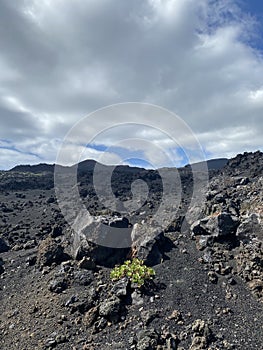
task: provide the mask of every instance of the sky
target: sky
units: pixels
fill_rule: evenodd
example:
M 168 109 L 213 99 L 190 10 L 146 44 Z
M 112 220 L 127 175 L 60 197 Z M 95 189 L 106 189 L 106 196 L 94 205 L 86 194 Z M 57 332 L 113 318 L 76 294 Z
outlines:
M 60 147 L 68 147 L 70 155 L 78 154 L 77 159 L 91 158 L 107 164 L 127 164 L 149 167 L 180 166 L 192 159 L 196 149 L 189 146 L 189 133 L 195 137 L 206 158 L 232 157 L 245 151 L 262 150 L 263 114 L 263 3 L 256 0 L 141 0 L 126 1 L 119 0 L 0 0 L 0 169 L 9 169 L 18 164 L 55 163 Z M 132 102 L 154 105 L 161 115 L 153 114 L 151 108 L 138 111 L 139 115 L 131 115 L 129 103 L 119 116 L 108 113 L 109 105 Z M 86 119 L 85 138 L 68 140 L 67 136 L 71 129 L 81 131 L 79 122 Z M 189 129 L 178 138 L 178 132 L 169 125 L 169 112 L 174 113 L 179 127 L 184 123 Z M 75 157 L 70 157 L 63 162 L 69 164 L 75 161 Z

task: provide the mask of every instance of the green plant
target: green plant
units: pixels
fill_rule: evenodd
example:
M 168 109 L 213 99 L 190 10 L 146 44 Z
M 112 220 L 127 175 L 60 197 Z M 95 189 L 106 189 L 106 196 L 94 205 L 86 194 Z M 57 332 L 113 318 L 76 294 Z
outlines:
M 153 268 L 147 267 L 144 263 L 144 261 L 137 258 L 133 258 L 135 259 L 125 261 L 122 265 L 118 265 L 111 271 L 110 275 L 111 279 L 115 281 L 120 279 L 126 277 L 133 283 L 137 284 L 139 288 L 140 287 L 144 284 L 145 280 L 151 279 L 155 276 L 155 272 Z

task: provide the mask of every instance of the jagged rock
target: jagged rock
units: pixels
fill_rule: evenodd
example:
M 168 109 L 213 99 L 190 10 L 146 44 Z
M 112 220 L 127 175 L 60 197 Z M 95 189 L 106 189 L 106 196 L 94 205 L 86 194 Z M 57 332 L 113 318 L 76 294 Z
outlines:
M 110 321 L 115 323 L 119 321 L 120 316 L 119 311 L 120 313 L 120 300 L 118 297 L 114 296 L 112 296 L 112 297 L 102 302 L 99 306 L 99 315 L 104 317 L 108 319 Z
M 63 278 L 58 278 L 51 281 L 49 287 L 50 291 L 54 292 L 55 293 L 60 293 L 66 289 L 68 285 L 67 284 L 66 280 Z
M 23 249 L 23 245 L 21 244 L 15 244 L 12 248 L 13 251 L 18 251 Z
M 186 218 L 182 215 L 178 215 L 180 216 L 174 220 L 166 227 L 165 232 L 176 232 L 180 231 L 183 223 L 185 219 Z
M 33 202 L 31 201 L 27 201 L 23 203 L 24 208 L 25 207 L 29 207 L 30 208 L 34 206 Z
M 192 343 L 189 350 L 201 350 L 206 349 L 212 337 L 212 333 L 210 329 L 205 321 L 200 319 L 198 319 L 193 322 L 191 330 L 195 333 L 194 334 L 192 339 Z
M 211 237 L 207 235 L 202 235 L 198 237 L 196 241 L 197 243 L 197 248 L 200 250 L 202 250 L 209 246 L 213 243 L 213 237 Z
M 51 235 L 52 238 L 55 238 L 61 236 L 63 232 L 63 230 L 61 226 L 56 225 L 56 226 L 53 227 L 50 235 Z
M 97 333 L 104 329 L 107 325 L 107 319 L 103 318 L 105 317 L 101 317 L 96 321 L 95 322 L 93 328 L 93 333 Z M 86 348 L 87 350 L 90 348 Z M 93 350 L 95 350 L 94 347 Z
M 65 302 L 65 306 L 70 308 L 71 312 L 73 313 L 77 311 L 81 314 L 84 314 L 91 309 L 94 305 L 97 295 L 96 291 L 95 291 L 94 287 L 90 287 L 87 292 L 75 295 L 73 295 Z
M 47 199 L 46 203 L 49 204 L 51 204 L 55 202 L 57 200 L 52 196 L 51 196 Z
M 195 334 L 200 336 L 204 336 L 208 338 L 211 336 L 211 331 L 207 324 L 204 320 L 198 319 L 194 321 L 192 325 L 192 330 Z
M 132 300 L 132 304 L 135 305 L 139 306 L 143 304 L 144 302 L 144 301 L 141 295 L 138 291 L 135 290 L 131 295 Z
M 90 285 L 93 280 L 94 279 L 93 274 L 91 271 L 87 271 L 79 270 L 78 271 L 74 271 L 73 276 L 73 281 L 74 285 L 86 286 Z
M 249 217 L 242 221 L 238 228 L 237 227 L 237 231 L 236 235 L 240 240 L 248 242 L 255 236 L 263 238 L 263 223 L 261 223 L 260 215 L 255 213 L 253 213 L 249 215 Z
M 141 314 L 141 318 L 143 322 L 146 326 L 150 324 L 157 316 L 158 318 L 158 310 L 156 309 L 152 309 L 154 310 L 142 310 Z
M 27 256 L 26 262 L 27 266 L 34 266 L 36 263 L 37 256 L 35 254 L 33 255 L 32 255 L 28 257 Z
M 263 281 L 260 279 L 254 279 L 248 283 L 249 288 L 260 298 L 263 298 Z
M 202 350 L 207 349 L 207 345 L 208 345 L 206 337 L 202 336 L 194 336 L 192 340 L 191 346 L 190 346 L 189 350 Z
M 119 297 L 126 296 L 127 294 L 127 290 L 128 284 L 129 282 L 127 278 L 123 278 L 118 281 L 115 282 L 113 288 L 112 286 L 111 292 L 112 294 L 117 296 Z
M 48 237 L 48 238 L 41 242 L 38 248 L 37 259 L 37 265 L 40 267 L 47 266 L 51 266 L 53 263 L 58 264 L 62 262 L 63 261 L 68 260 L 68 256 L 64 253 L 64 250 L 62 246 L 54 241 L 51 237 Z
M 78 297 L 76 295 L 72 295 L 68 300 L 67 299 L 64 305 L 65 307 L 69 307 L 78 300 Z
M 227 197 L 226 193 L 219 193 L 217 194 L 213 197 L 213 201 L 217 203 L 225 203 L 225 202 L 227 198 Z
M 131 233 L 132 245 L 132 250 L 137 257 L 145 262 L 146 265 L 154 265 L 158 264 L 162 261 L 163 255 L 160 248 L 160 241 L 164 239 L 161 227 L 153 223 L 148 223 L 142 224 L 136 223 L 133 228 Z
M 94 261 L 91 257 L 83 257 L 78 263 L 78 267 L 82 269 L 92 270 L 96 270 L 96 265 Z
M 149 328 L 151 329 L 144 329 L 138 332 L 137 336 L 138 340 L 137 345 L 137 350 L 153 350 L 157 347 L 158 341 L 158 335 L 154 328 Z
M 263 251 L 262 247 L 263 245 L 261 241 L 256 240 L 248 244 L 241 243 L 241 246 L 239 250 L 239 254 L 235 256 L 236 262 L 238 275 L 240 276 L 247 282 L 253 293 L 259 300 L 263 300 L 263 287 L 261 281 L 263 281 Z
M 33 240 L 30 240 L 24 244 L 23 245 L 23 249 L 25 249 L 25 250 L 34 248 L 36 246 L 36 242 L 33 238 Z
M 93 307 L 88 311 L 84 314 L 83 321 L 83 323 L 87 328 L 92 326 L 95 321 L 96 321 L 98 314 L 98 307 L 96 306 L 94 307 Z
M 178 335 L 165 332 L 165 334 L 161 334 L 161 337 L 164 338 L 165 338 L 165 344 L 163 345 L 159 345 L 157 346 L 157 350 L 179 350 L 178 345 L 180 341 L 179 342 Z
M 168 317 L 169 320 L 174 320 L 176 322 L 180 321 L 181 319 L 182 321 L 182 315 L 180 311 L 178 310 L 174 310 Z
M 244 154 L 239 154 L 235 157 L 229 160 L 226 166 L 223 170 L 224 174 L 232 176 L 237 176 L 240 178 L 248 177 L 250 179 L 262 174 L 263 170 L 263 153 L 259 151 L 255 152 L 244 152 Z
M 195 222 L 191 225 L 191 231 L 194 236 L 198 236 L 209 235 L 216 238 L 221 237 L 226 237 L 232 235 L 234 235 L 239 224 L 239 219 L 228 213 L 224 212 L 217 215 L 212 215 L 199 220 Z
M 90 218 L 90 222 L 80 228 L 78 232 L 73 234 L 72 254 L 75 259 L 79 260 L 85 257 L 90 257 L 96 264 L 106 266 L 112 266 L 125 260 L 130 249 L 131 241 L 130 235 L 131 231 L 130 225 L 126 219 L 121 220 L 119 218 L 107 220 L 103 217 L 98 217 L 96 218 Z
M 210 271 L 209 270 L 208 275 L 209 280 L 213 283 L 217 283 L 218 279 L 218 277 L 214 271 Z

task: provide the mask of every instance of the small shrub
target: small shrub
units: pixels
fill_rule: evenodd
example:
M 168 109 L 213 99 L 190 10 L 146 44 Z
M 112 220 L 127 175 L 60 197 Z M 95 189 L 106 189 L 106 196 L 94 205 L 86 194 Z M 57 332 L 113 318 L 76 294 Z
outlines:
M 120 279 L 126 277 L 133 283 L 137 284 L 139 288 L 140 287 L 144 284 L 145 280 L 152 279 L 155 275 L 155 271 L 151 268 L 146 266 L 143 261 L 137 258 L 133 258 L 135 259 L 125 261 L 122 265 L 118 266 L 114 266 L 116 267 L 111 271 L 110 276 L 113 281 L 119 280 Z

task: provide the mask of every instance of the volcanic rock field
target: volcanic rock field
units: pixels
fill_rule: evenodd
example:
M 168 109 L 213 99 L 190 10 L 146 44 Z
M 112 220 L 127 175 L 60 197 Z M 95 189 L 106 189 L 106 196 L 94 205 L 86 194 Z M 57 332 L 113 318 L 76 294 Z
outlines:
M 77 187 L 81 202 L 93 219 L 78 236 L 63 214 L 54 185 L 54 165 L 18 166 L 11 170 L 0 172 L 0 349 L 5 350 L 55 349 L 60 350 L 102 350 L 106 349 L 125 350 L 172 350 L 230 349 L 249 350 L 263 349 L 263 153 L 259 151 L 236 155 L 233 159 L 208 162 L 207 184 L 201 168 L 188 166 L 178 169 L 162 169 L 166 183 L 171 183 L 169 194 L 164 193 L 163 177 L 158 170 L 148 170 L 123 166 L 112 168 L 111 187 L 118 204 L 114 210 L 110 209 L 106 197 L 102 201 L 94 187 L 93 174 L 96 163 L 90 160 L 80 163 L 77 170 Z M 125 277 L 116 282 L 109 277 L 113 267 L 135 257 L 139 258 L 155 270 L 155 277 L 140 287 L 133 284 Z M 125 235 L 130 244 L 117 247 L 110 247 L 94 243 L 94 239 L 102 233 L 109 236 L 116 231 Z M 148 188 L 147 198 L 138 197 L 134 209 L 125 214 L 117 208 L 124 203 L 131 203 L 135 194 L 132 189 L 134 182 L 142 194 L 145 183 Z M 164 212 L 172 218 L 161 231 L 155 219 L 163 200 L 166 195 Z M 180 178 L 180 193 L 176 193 L 177 187 L 172 184 L 175 171 Z M 200 196 L 193 200 L 197 183 Z

